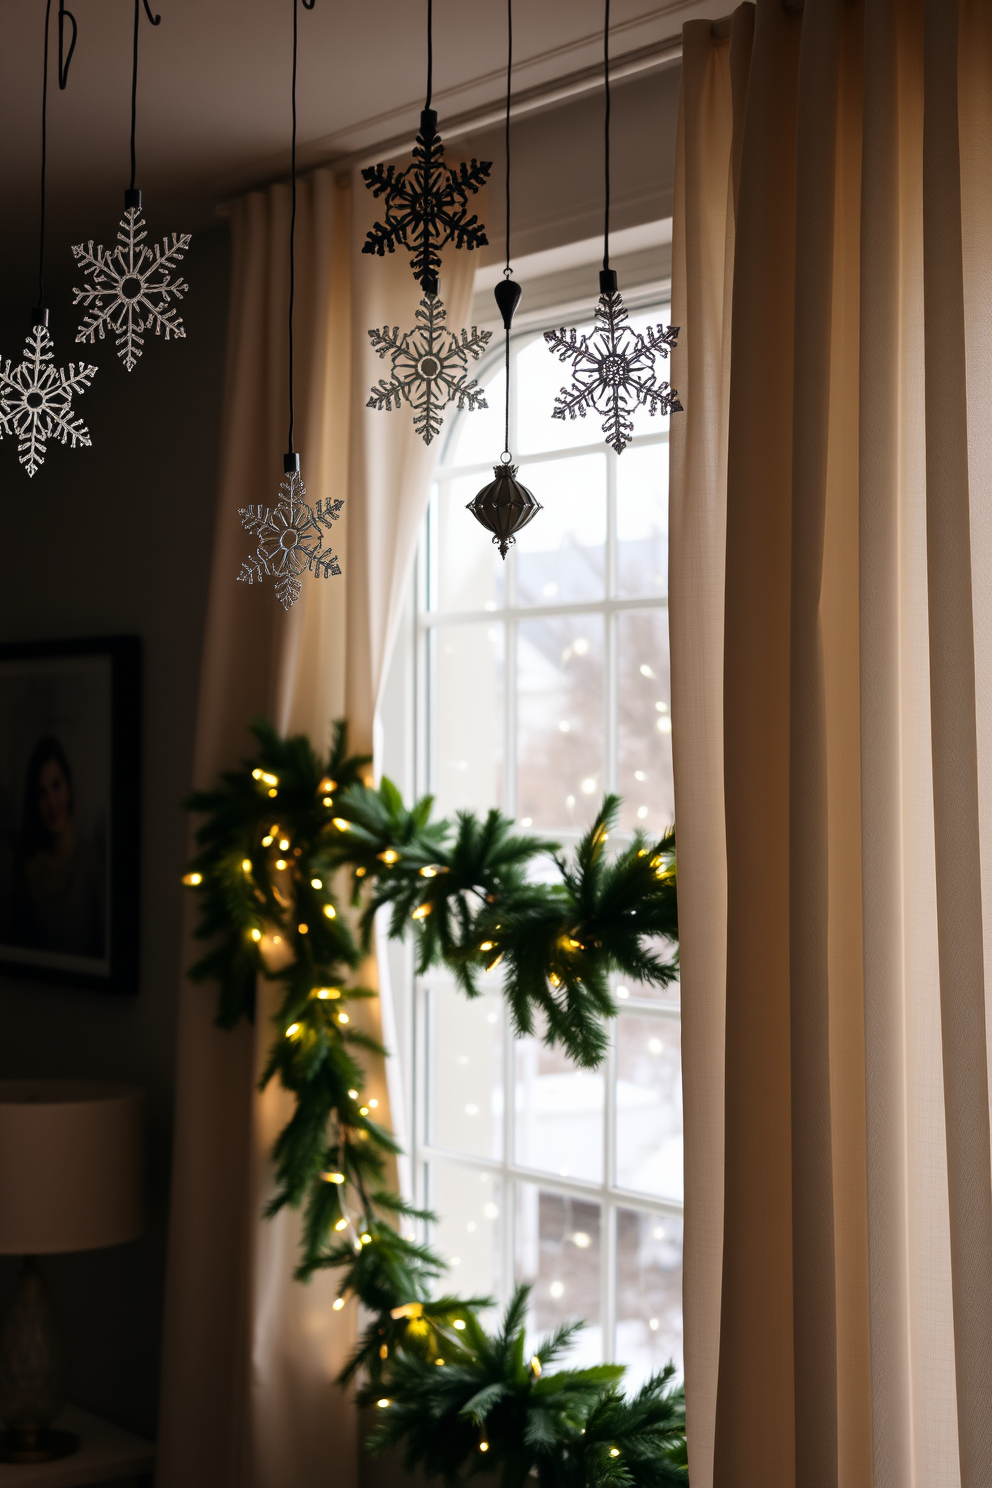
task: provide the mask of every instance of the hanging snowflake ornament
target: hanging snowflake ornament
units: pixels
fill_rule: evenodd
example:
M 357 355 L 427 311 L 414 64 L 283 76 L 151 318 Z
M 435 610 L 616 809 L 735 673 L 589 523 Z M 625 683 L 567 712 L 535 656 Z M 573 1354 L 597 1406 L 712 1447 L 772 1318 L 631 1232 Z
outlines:
M 573 363 L 573 382 L 556 396 L 552 417 L 558 419 L 582 417 L 591 411 L 603 416 L 602 430 L 607 443 L 620 455 L 633 436 L 633 410 L 638 406 L 646 407 L 651 415 L 666 415 L 683 410 L 677 394 L 666 381 L 657 379 L 656 358 L 667 358 L 678 337 L 679 327 L 649 326 L 643 334 L 633 331 L 612 270 L 603 270 L 600 276 L 601 292 L 595 314 L 597 324 L 588 335 L 579 335 L 575 329 L 544 332 L 546 341 L 560 361 Z
M 0 439 L 5 435 L 17 438 L 19 458 L 29 477 L 33 477 L 44 462 L 48 442 L 54 439 L 73 448 L 92 445 L 89 432 L 82 419 L 72 417 L 72 398 L 89 388 L 98 369 L 92 365 L 70 363 L 68 369 L 54 367 L 54 348 L 48 328 L 48 310 L 40 312 L 43 318 L 31 328 L 26 341 L 24 360 L 14 368 L 9 358 L 0 369 Z
M 381 380 L 373 387 L 366 406 L 383 411 L 399 409 L 404 400 L 414 409 L 414 427 L 428 446 L 440 431 L 442 424 L 441 409 L 453 401 L 459 409 L 478 410 L 488 406 L 476 379 L 467 378 L 469 356 L 477 361 L 493 334 L 473 327 L 470 333 L 464 329 L 454 333 L 445 327 L 446 311 L 439 297 L 427 295 L 416 311 L 417 327 L 401 335 L 398 327 L 369 330 L 373 347 L 380 357 L 391 359 L 392 381 Z
M 98 336 L 102 341 L 109 330 L 115 337 L 117 352 L 129 372 L 135 368 L 144 348 L 143 332 L 152 330 L 166 340 L 186 338 L 184 326 L 174 302 L 181 300 L 189 288 L 176 270 L 192 240 L 189 234 L 175 234 L 150 247 L 146 244 L 147 231 L 141 208 L 141 191 L 129 189 L 125 194 L 125 212 L 118 229 L 116 246 L 108 249 L 93 243 L 73 245 L 72 252 L 90 283 L 73 291 L 75 305 L 82 305 L 86 312 L 75 342 L 93 344 Z
M 362 170 L 364 181 L 375 198 L 383 198 L 384 221 L 379 221 L 368 231 L 362 253 L 384 256 L 400 247 L 411 251 L 411 270 L 426 295 L 437 294 L 440 265 L 440 249 L 449 243 L 470 250 L 489 244 L 483 225 L 475 214 L 469 215 L 469 197 L 478 192 L 489 176 L 491 162 L 473 160 L 451 167 L 444 162 L 444 148 L 437 131 L 437 114 L 432 108 L 422 110 L 420 131 L 412 155 L 412 164 L 400 171 L 392 164 L 380 164 Z
M 238 509 L 245 530 L 258 536 L 258 545 L 254 556 L 244 561 L 237 581 L 250 584 L 261 583 L 267 575 L 274 579 L 277 600 L 288 610 L 301 593 L 300 577 L 306 570 L 324 578 L 341 575 L 339 560 L 330 548 L 323 546 L 324 535 L 321 529 L 330 529 L 340 513 L 344 500 L 318 501 L 314 510 L 305 500 L 306 491 L 299 469 L 298 456 L 288 456 L 286 464 L 295 459 L 295 467 L 288 469 L 280 488 L 283 493 L 271 509 L 258 505 Z

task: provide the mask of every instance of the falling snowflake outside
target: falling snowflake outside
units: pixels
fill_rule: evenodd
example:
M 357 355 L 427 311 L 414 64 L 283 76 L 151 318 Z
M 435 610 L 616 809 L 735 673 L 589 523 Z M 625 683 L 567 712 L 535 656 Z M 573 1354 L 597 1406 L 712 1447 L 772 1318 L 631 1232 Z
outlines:
M 442 424 L 441 409 L 453 401 L 459 409 L 478 410 L 488 406 L 476 379 L 467 377 L 468 358 L 479 359 L 493 333 L 472 327 L 471 334 L 464 329 L 454 333 L 445 327 L 446 311 L 438 296 L 425 296 L 416 313 L 417 327 L 401 335 L 398 327 L 368 331 L 373 347 L 380 357 L 391 358 L 392 381 L 381 380 L 372 388 L 367 407 L 385 411 L 399 409 L 404 400 L 414 409 L 414 427 L 428 445 L 440 431 Z
M 282 494 L 272 509 L 259 505 L 238 509 L 245 530 L 258 535 L 258 544 L 255 555 L 244 562 L 237 581 L 250 584 L 261 583 L 266 575 L 274 579 L 276 596 L 285 609 L 289 609 L 301 592 L 300 577 L 305 570 L 324 578 L 341 575 L 339 561 L 330 548 L 324 548 L 322 528 L 329 529 L 340 513 L 344 500 L 318 501 L 315 510 L 305 500 L 306 490 L 299 472 L 292 472 L 281 483 Z
M 118 355 L 129 371 L 133 370 L 144 346 L 143 331 L 151 330 L 167 339 L 185 337 L 185 329 L 173 302 L 181 300 L 188 287 L 181 277 L 172 277 L 192 239 L 189 234 L 176 234 L 151 248 L 144 242 L 147 233 L 140 207 L 127 207 L 119 227 L 116 247 L 105 249 L 92 243 L 74 245 L 72 251 L 91 283 L 82 288 L 73 288 L 74 304 L 84 306 L 86 312 L 75 341 L 95 344 L 96 337 L 104 339 L 108 331 L 115 334 Z
M 9 358 L 0 370 L 0 439 L 5 435 L 18 438 L 19 461 L 32 478 L 45 460 L 47 442 L 54 439 L 73 448 L 92 445 L 89 432 L 81 418 L 72 418 L 72 396 L 88 389 L 98 369 L 95 365 L 69 363 L 68 371 L 53 366 L 53 344 L 47 325 L 36 325 L 28 334 L 23 361 L 14 368 Z
M 437 274 L 441 266 L 440 249 L 449 242 L 469 250 L 488 245 L 488 239 L 477 215 L 468 216 L 468 200 L 487 180 L 492 162 L 461 162 L 455 169 L 445 163 L 443 146 L 436 130 L 437 114 L 432 110 L 424 110 L 411 165 L 398 172 L 394 165 L 379 164 L 362 171 L 366 185 L 376 198 L 384 197 L 384 222 L 377 222 L 368 232 L 362 252 L 381 256 L 402 246 L 412 252 L 411 267 L 425 294 L 437 293 Z
M 584 417 L 589 410 L 603 416 L 602 430 L 607 443 L 620 455 L 633 436 L 633 410 L 639 405 L 647 408 L 650 414 L 666 415 L 683 410 L 676 391 L 656 377 L 655 358 L 667 358 L 678 337 L 679 327 L 648 326 L 643 334 L 632 330 L 620 293 L 601 294 L 596 311 L 596 327 L 587 335 L 579 335 L 575 329 L 544 332 L 546 342 L 561 362 L 573 362 L 573 382 L 557 395 L 552 416 L 557 419 Z

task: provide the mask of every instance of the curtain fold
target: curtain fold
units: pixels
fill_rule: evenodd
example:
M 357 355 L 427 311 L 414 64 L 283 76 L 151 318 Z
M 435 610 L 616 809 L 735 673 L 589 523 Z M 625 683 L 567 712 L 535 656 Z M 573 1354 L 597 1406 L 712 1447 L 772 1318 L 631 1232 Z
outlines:
M 694 1488 L 978 1488 L 992 1482 L 992 1167 L 990 1152 L 988 965 L 992 911 L 981 873 L 992 845 L 992 596 L 989 582 L 992 372 L 992 17 L 982 0 L 807 0 L 801 12 L 764 0 L 735 12 L 729 27 L 685 27 L 673 251 L 673 321 L 683 327 L 672 375 L 687 413 L 672 422 L 670 590 L 676 809 L 678 823 L 686 1137 L 685 1312 L 690 1469 Z
M 298 604 L 285 614 L 268 586 L 241 586 L 235 579 L 252 544 L 237 515 L 238 507 L 275 499 L 287 440 L 287 336 L 289 187 L 250 194 L 234 206 L 231 308 L 217 518 L 197 724 L 195 783 L 206 788 L 251 746 L 246 727 L 255 716 L 270 717 L 283 732 L 307 732 L 319 749 L 327 746 L 332 719 L 347 715 L 352 749 L 371 751 L 377 705 L 438 453 L 414 435 L 408 410 L 384 414 L 365 408 L 367 390 L 383 371 L 367 337 L 373 325 L 413 326 L 419 294 L 402 253 L 382 260 L 362 256 L 352 217 L 354 181 L 323 168 L 300 180 L 297 218 L 296 437 L 309 503 L 345 496 L 345 508 L 331 535 L 343 575 L 324 581 L 306 575 Z M 256 1091 L 277 998 L 271 983 L 260 985 L 255 1025 L 224 1032 L 213 1026 L 214 988 L 183 982 L 180 993 L 177 1092 L 158 1481 L 167 1488 L 344 1488 L 357 1482 L 358 1433 L 354 1406 L 332 1381 L 351 1351 L 356 1322 L 354 1304 L 334 1314 L 335 1277 L 322 1273 L 305 1287 L 293 1281 L 300 1216 L 286 1209 L 270 1222 L 260 1217 L 271 1188 L 270 1146 L 292 1109 L 288 1095 L 275 1086 Z M 445 259 L 441 288 L 451 324 L 461 324 L 470 306 L 474 265 L 464 252 Z M 384 987 L 381 1010 L 370 1004 L 361 1015 L 376 1037 L 393 1025 Z M 368 1073 L 389 1120 L 389 1094 L 397 1089 L 378 1063 Z M 183 966 L 197 957 L 190 910 Z M 375 959 L 361 973 L 367 985 L 376 985 Z

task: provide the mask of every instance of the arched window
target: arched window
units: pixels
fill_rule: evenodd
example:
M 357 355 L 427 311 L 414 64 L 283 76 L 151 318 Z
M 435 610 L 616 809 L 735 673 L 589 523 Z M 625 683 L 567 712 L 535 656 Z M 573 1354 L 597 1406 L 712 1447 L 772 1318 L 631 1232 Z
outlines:
M 549 352 L 540 331 L 563 320 L 553 313 L 514 335 L 510 442 L 523 480 L 544 506 L 503 561 L 465 505 L 488 479 L 503 442 L 504 379 L 501 344 L 480 371 L 489 411 L 451 416 L 423 540 L 418 576 L 416 696 L 417 788 L 435 792 L 441 811 L 498 806 L 523 826 L 574 845 L 607 790 L 623 794 L 621 828 L 659 834 L 673 820 L 667 595 L 668 425 L 638 409 L 633 441 L 620 458 L 604 445 L 598 420 L 552 421 L 553 399 L 569 372 Z M 413 1166 L 415 1191 L 441 1218 L 432 1238 L 453 1265 L 451 1281 L 462 1293 L 507 1296 L 515 1280 L 532 1282 L 531 1325 L 536 1333 L 576 1316 L 588 1321 L 573 1350 L 576 1361 L 620 1360 L 633 1384 L 672 1358 L 681 1369 L 682 1138 L 678 994 L 629 985 L 614 988 L 621 1007 L 607 1060 L 599 1072 L 578 1071 L 536 1039 L 516 1040 L 506 1025 L 496 970 L 485 996 L 469 1002 L 440 974 L 423 979 L 415 991 Z M 633 325 L 668 319 L 657 297 L 631 309 Z

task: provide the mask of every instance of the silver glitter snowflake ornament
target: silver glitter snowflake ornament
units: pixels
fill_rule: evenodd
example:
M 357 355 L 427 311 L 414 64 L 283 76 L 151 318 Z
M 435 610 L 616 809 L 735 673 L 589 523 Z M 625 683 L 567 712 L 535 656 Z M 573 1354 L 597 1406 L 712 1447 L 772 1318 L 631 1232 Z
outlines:
M 441 409 L 453 401 L 459 409 L 478 410 L 488 406 L 476 379 L 467 377 L 469 358 L 477 360 L 483 353 L 492 333 L 472 327 L 471 331 L 450 331 L 445 327 L 446 311 L 439 297 L 427 295 L 423 298 L 416 312 L 417 326 L 401 335 L 398 327 L 369 330 L 368 334 L 378 356 L 391 359 L 392 380 L 388 382 L 381 378 L 373 388 L 366 406 L 383 411 L 399 409 L 404 400 L 414 409 L 414 427 L 428 446 L 440 431 L 443 423 Z
M 384 222 L 377 222 L 368 232 L 362 252 L 381 256 L 401 246 L 411 252 L 411 268 L 425 294 L 437 294 L 441 247 L 452 241 L 456 248 L 474 249 L 489 244 L 484 228 L 476 214 L 468 215 L 468 197 L 478 192 L 488 178 L 492 163 L 473 159 L 453 167 L 445 163 L 443 146 L 437 131 L 437 113 L 429 107 L 422 111 L 420 129 L 409 166 L 400 171 L 392 164 L 378 164 L 361 172 L 374 197 L 384 199 Z
M 305 501 L 306 490 L 298 467 L 288 470 L 280 488 L 282 493 L 272 509 L 258 505 L 238 509 L 245 530 L 258 536 L 256 554 L 243 563 L 238 581 L 250 584 L 263 581 L 266 576 L 274 578 L 276 596 L 285 609 L 289 609 L 301 592 L 300 577 L 305 570 L 324 578 L 341 575 L 339 560 L 329 547 L 325 548 L 322 529 L 329 529 L 340 513 L 344 500 L 318 501 L 315 510 Z
M 72 398 L 89 388 L 98 369 L 92 365 L 70 363 L 68 369 L 54 367 L 54 350 L 44 310 L 44 321 L 33 326 L 27 337 L 24 359 L 15 367 L 8 358 L 0 370 L 0 439 L 5 435 L 18 439 L 19 461 L 31 478 L 44 462 L 48 442 L 54 439 L 73 448 L 92 445 L 89 432 L 82 419 L 72 417 Z
M 174 302 L 181 300 L 189 287 L 175 271 L 191 241 L 189 234 L 175 234 L 150 247 L 146 244 L 147 231 L 141 209 L 141 192 L 135 189 L 125 192 L 126 208 L 119 226 L 115 248 L 94 247 L 94 241 L 73 246 L 73 253 L 89 283 L 82 288 L 73 288 L 74 304 L 85 307 L 85 315 L 76 337 L 76 342 L 94 344 L 97 337 L 104 340 L 108 331 L 114 334 L 118 353 L 128 371 L 134 370 L 144 346 L 143 332 L 152 330 L 166 339 L 185 338 L 185 329 Z
M 638 406 L 646 407 L 651 415 L 666 415 L 683 410 L 677 394 L 666 381 L 657 379 L 655 358 L 667 358 L 678 337 L 679 327 L 649 326 L 643 334 L 632 330 L 613 270 L 604 270 L 601 276 L 601 292 L 596 312 L 596 325 L 588 335 L 578 335 L 576 329 L 544 332 L 546 342 L 561 361 L 573 363 L 573 382 L 556 396 L 552 417 L 558 419 L 582 417 L 591 411 L 603 416 L 602 430 L 607 443 L 620 455 L 633 436 L 633 410 Z

